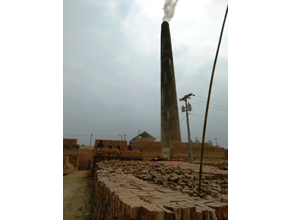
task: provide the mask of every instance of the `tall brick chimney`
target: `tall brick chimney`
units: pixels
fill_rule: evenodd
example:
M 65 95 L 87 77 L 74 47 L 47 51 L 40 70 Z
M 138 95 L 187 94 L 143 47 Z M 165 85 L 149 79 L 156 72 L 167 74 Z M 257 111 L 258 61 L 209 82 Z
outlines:
M 162 148 L 170 148 L 173 142 L 181 142 L 181 137 L 179 120 L 178 111 L 177 99 L 175 79 L 172 51 L 169 23 L 166 21 L 164 21 L 161 26 L 161 142 Z

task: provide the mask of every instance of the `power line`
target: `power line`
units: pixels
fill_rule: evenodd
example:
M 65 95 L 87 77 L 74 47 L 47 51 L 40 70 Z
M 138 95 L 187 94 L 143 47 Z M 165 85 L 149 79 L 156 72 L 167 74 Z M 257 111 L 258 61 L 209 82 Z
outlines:
M 120 135 L 92 135 L 94 136 L 98 136 L 111 137 L 115 137 Z
M 228 105 L 228 104 L 221 102 L 213 100 L 211 101 L 219 103 L 226 105 Z M 206 100 L 207 98 L 199 96 L 197 96 L 195 97 L 201 98 Z
M 186 116 L 185 116 L 181 119 L 180 124 L 182 122 L 185 117 L 186 119 Z
M 214 109 L 221 111 L 227 112 L 229 112 L 224 110 L 211 107 L 208 107 Z M 196 104 L 198 103 L 190 102 L 196 105 L 204 106 L 205 105 Z
M 212 103 L 209 104 L 223 108 L 228 108 L 228 106 L 224 106 Z M 206 101 L 196 100 L 191 100 L 194 101 L 200 102 L 206 104 Z M 228 105 L 228 104 L 227 103 L 227 105 Z
M 210 119 L 224 122 L 228 123 L 228 121 L 225 121 L 221 120 L 208 117 L 208 119 Z M 193 115 L 195 116 L 204 118 L 204 116 L 195 115 L 196 114 L 191 114 L 189 115 Z

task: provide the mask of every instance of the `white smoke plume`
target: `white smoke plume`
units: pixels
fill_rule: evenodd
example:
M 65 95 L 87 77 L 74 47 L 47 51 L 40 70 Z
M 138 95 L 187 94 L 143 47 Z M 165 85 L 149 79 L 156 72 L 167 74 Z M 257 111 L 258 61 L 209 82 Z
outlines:
M 164 21 L 168 21 L 169 22 L 171 20 L 175 13 L 175 8 L 178 1 L 179 0 L 165 0 L 163 9 L 164 11 L 164 15 L 162 20 Z

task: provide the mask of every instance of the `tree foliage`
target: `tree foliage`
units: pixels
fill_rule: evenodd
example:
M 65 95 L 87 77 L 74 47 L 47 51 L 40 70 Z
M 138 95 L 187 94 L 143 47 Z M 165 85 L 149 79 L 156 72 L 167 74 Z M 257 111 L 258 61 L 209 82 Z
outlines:
M 208 142 L 209 147 L 210 146 L 214 146 L 212 141 L 210 139 Z

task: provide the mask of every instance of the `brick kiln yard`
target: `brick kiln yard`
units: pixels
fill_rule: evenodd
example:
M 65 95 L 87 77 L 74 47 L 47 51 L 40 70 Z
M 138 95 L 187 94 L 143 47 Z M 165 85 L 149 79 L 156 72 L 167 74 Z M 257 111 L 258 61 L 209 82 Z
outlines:
M 92 215 L 92 219 L 156 219 L 195 219 L 199 220 L 228 219 L 228 171 L 219 169 L 221 162 L 213 162 L 205 163 L 203 170 L 201 188 L 202 193 L 199 195 L 198 190 L 199 162 L 187 162 L 169 161 L 165 162 L 123 161 L 113 160 L 111 161 L 102 161 L 96 166 L 95 175 L 95 195 L 94 193 L 95 207 Z
M 224 166 L 228 167 L 228 154 L 226 150 L 215 146 L 206 146 L 204 153 L 203 172 L 201 186 L 201 194 L 198 193 L 200 162 L 190 162 L 187 153 L 188 143 L 173 143 L 170 151 L 162 150 L 160 143 L 152 142 L 140 142 L 134 143 L 134 148 L 141 151 L 143 161 L 132 161 L 107 159 L 96 164 L 95 168 L 91 168 L 91 176 L 85 176 L 90 172 L 87 168 L 88 159 L 92 160 L 95 149 L 91 146 L 78 146 L 75 139 L 73 145 L 64 144 L 63 169 L 64 175 L 64 212 L 63 219 L 92 219 L 96 220 L 103 219 L 123 220 L 138 219 L 144 220 L 153 219 L 157 220 L 194 219 L 198 220 L 215 219 L 228 219 L 228 171 L 223 169 Z M 149 161 L 149 158 L 166 156 L 171 154 L 174 159 L 183 158 L 185 162 L 175 161 Z M 192 153 L 200 161 L 200 145 L 192 143 Z M 122 146 L 126 148 L 126 141 L 105 141 L 105 145 Z M 112 156 L 117 154 L 116 149 L 103 149 L 104 153 L 108 153 Z M 120 153 L 124 156 L 129 153 L 125 150 Z

